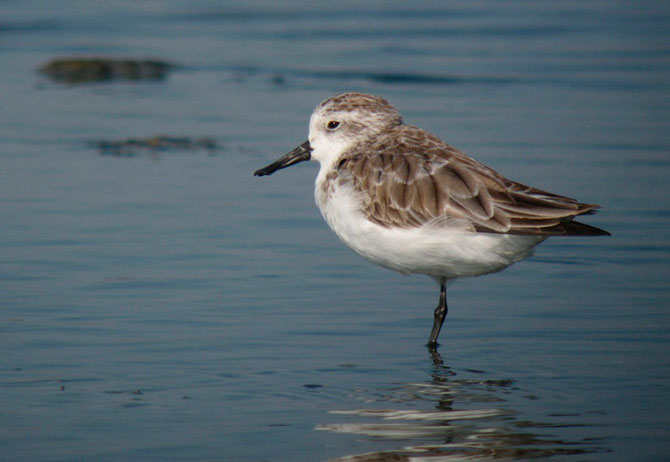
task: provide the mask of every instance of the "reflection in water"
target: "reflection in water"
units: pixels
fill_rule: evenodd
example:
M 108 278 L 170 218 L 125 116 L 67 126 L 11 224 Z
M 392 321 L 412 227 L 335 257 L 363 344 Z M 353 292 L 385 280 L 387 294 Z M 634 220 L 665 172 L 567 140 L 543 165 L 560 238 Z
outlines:
M 375 441 L 391 442 L 397 449 L 341 457 L 331 462 L 425 462 L 466 460 L 531 459 L 601 452 L 609 452 L 607 448 L 600 446 L 602 440 L 588 438 L 572 441 L 559 438 L 552 434 L 552 429 L 587 426 L 576 422 L 544 423 L 518 419 L 520 412 L 514 410 L 504 396 L 514 392 L 513 380 L 485 380 L 457 379 L 456 374 L 445 365 L 437 352 L 432 350 L 433 371 L 431 381 L 424 383 L 408 383 L 385 391 L 376 401 L 413 407 L 409 409 L 375 409 L 333 410 L 332 414 L 354 416 L 358 421 L 319 425 L 318 430 L 361 435 Z M 432 404 L 432 409 L 420 409 L 425 404 Z

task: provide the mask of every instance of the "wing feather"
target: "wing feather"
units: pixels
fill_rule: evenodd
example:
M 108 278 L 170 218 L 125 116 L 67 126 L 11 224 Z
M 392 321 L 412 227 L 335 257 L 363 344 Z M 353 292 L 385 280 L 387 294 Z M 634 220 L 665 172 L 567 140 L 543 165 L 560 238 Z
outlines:
M 349 182 L 360 195 L 362 212 L 371 220 L 384 226 L 409 228 L 427 225 L 460 228 L 475 232 L 541 235 L 582 234 L 602 234 L 607 232 L 572 221 L 575 216 L 595 211 L 598 205 L 579 203 L 574 199 L 554 194 L 511 181 L 426 132 L 413 126 L 401 125 L 395 128 L 398 132 L 390 135 L 398 142 L 392 143 L 385 137 L 364 145 L 358 145 L 344 155 L 337 165 L 340 181 Z

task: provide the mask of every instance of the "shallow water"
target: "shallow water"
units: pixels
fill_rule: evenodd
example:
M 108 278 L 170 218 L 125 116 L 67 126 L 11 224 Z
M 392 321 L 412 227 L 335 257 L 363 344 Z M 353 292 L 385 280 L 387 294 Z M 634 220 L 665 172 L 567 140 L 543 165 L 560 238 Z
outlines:
M 208 1 L 169 2 L 5 2 L 0 23 L 1 86 L 0 159 L 0 452 L 10 461 L 128 460 L 343 461 L 533 459 L 608 461 L 665 460 L 670 449 L 670 319 L 669 304 L 670 211 L 668 177 L 670 172 L 668 8 L 655 2 L 467 2 L 395 2 L 369 5 L 242 2 L 224 7 Z M 305 140 L 309 113 L 320 100 L 346 89 L 382 94 L 400 109 L 408 122 L 424 127 L 515 180 L 603 205 L 602 211 L 584 221 L 611 231 L 612 237 L 549 239 L 532 258 L 498 274 L 454 283 L 449 290 L 450 311 L 438 356 L 424 348 L 438 289 L 427 277 L 404 277 L 368 264 L 345 248 L 327 228 L 313 203 L 312 186 L 317 166 L 304 164 L 260 180 L 251 173 Z M 163 81 L 68 85 L 51 82 L 36 70 L 52 58 L 76 55 L 157 58 L 180 65 Z M 215 138 L 218 150 L 140 151 L 134 156 L 103 156 L 94 143 L 162 135 Z

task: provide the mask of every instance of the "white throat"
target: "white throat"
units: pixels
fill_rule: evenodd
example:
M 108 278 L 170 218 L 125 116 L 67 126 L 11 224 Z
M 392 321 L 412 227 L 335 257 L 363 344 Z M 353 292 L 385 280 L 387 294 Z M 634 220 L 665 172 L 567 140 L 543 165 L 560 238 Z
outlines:
M 344 152 L 348 149 L 350 142 L 340 137 L 330 137 L 314 129 L 310 129 L 309 142 L 312 149 L 311 156 L 311 160 L 318 161 L 320 165 L 319 173 L 316 180 L 316 184 L 320 185 L 327 174 L 335 168 L 335 164 L 340 158 Z

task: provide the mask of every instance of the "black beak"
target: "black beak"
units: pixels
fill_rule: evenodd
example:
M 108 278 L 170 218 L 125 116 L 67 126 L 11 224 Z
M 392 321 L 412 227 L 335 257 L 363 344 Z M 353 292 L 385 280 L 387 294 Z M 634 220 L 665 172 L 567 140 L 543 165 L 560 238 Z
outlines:
M 308 140 L 290 152 L 271 164 L 254 172 L 254 176 L 261 176 L 270 175 L 276 171 L 300 162 L 310 160 L 312 149 Z

